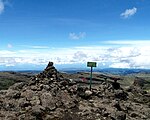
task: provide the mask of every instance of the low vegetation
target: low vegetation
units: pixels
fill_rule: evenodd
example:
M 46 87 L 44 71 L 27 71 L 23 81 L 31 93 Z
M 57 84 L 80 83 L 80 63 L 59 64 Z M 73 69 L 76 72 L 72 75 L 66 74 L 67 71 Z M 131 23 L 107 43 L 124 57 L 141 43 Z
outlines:
M 29 75 L 22 74 L 15 72 L 0 72 L 0 90 L 2 90 L 3 88 L 3 90 L 7 89 L 12 85 L 15 83 L 20 82 L 25 82 L 29 80 L 31 76 Z

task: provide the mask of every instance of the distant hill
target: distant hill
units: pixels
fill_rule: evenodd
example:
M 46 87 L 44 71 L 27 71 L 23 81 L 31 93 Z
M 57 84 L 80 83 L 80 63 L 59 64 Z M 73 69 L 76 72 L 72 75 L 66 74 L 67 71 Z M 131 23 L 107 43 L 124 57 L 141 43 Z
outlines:
M 112 74 L 127 75 L 137 73 L 135 74 L 139 73 L 143 73 L 146 74 L 150 73 L 150 69 L 131 69 L 117 68 L 108 68 L 100 69 L 94 68 L 93 71 L 96 72 L 106 73 L 107 75 L 107 73 Z M 90 68 L 81 69 L 77 68 L 70 68 L 72 69 L 68 68 L 63 68 L 65 69 L 60 69 L 61 72 L 73 73 L 82 72 L 90 72 Z
M 26 82 L 31 79 L 29 78 L 33 75 L 26 74 L 22 74 L 18 72 L 6 71 L 2 72 L 0 72 L 0 90 L 3 89 L 8 89 L 9 87 L 10 86 L 14 84 L 14 83 L 21 82 Z
M 124 79 L 121 83 L 121 84 L 126 86 L 129 85 L 133 84 L 135 77 L 138 77 L 144 80 L 148 81 L 147 84 L 144 85 L 144 89 L 148 90 L 149 92 L 150 88 L 150 83 L 149 85 L 150 77 L 150 70 L 146 69 L 122 69 L 108 68 L 106 69 L 94 69 L 93 72 L 97 73 L 101 73 L 106 75 L 108 76 L 115 75 L 119 76 Z M 23 70 L 21 71 L 17 71 L 13 72 L 7 71 L 0 72 L 0 89 L 6 89 L 10 86 L 17 82 L 27 81 L 31 78 L 30 77 L 40 73 L 42 71 L 38 70 Z M 76 78 L 78 77 L 75 77 L 81 74 L 79 73 L 83 73 L 90 72 L 90 70 L 89 68 L 85 69 L 81 69 L 73 68 L 71 69 L 68 68 L 64 69 L 58 69 L 59 72 L 64 73 L 68 76 L 71 76 L 67 74 L 72 74 L 70 75 Z

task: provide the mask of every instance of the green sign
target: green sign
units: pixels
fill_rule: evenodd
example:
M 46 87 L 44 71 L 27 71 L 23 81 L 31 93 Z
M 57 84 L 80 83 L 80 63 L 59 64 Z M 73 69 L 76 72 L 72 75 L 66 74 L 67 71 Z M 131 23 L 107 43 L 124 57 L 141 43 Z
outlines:
M 87 62 L 87 67 L 96 67 L 96 62 Z

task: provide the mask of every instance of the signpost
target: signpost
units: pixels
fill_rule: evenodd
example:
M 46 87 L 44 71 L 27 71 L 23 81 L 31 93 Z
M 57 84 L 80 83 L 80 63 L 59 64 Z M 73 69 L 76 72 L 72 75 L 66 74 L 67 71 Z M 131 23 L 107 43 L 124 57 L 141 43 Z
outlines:
M 96 67 L 96 62 L 87 62 L 87 67 L 91 67 L 90 80 L 90 89 L 91 91 L 92 78 L 92 73 L 93 67 Z

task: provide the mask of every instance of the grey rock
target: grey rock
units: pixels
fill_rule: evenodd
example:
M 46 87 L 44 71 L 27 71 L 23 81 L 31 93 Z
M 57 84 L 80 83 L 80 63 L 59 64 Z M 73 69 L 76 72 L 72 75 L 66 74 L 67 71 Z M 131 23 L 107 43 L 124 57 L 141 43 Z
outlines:
M 92 91 L 88 90 L 85 91 L 85 96 L 89 97 L 90 96 L 93 94 Z
M 137 114 L 138 113 L 132 112 L 130 116 L 135 118 L 139 115 Z
M 27 84 L 24 82 L 19 82 L 21 83 L 16 83 L 8 88 L 14 90 L 18 90 L 22 89 L 23 86 Z
M 25 99 L 27 98 L 20 98 L 18 101 L 18 106 L 22 108 L 24 108 L 32 105 L 31 104 L 30 102 Z
M 67 91 L 61 91 L 58 95 L 57 97 L 60 98 L 60 99 L 63 104 L 65 108 L 72 108 L 76 106 L 77 105 L 73 102 L 75 101 L 74 98 L 71 97 Z
M 21 93 L 21 97 L 25 97 L 27 100 L 31 100 L 34 95 L 35 97 L 36 92 L 32 90 L 28 89 L 22 92 Z
M 126 114 L 124 112 L 120 111 L 116 112 L 116 119 L 119 120 L 126 120 Z
M 15 90 L 13 90 L 9 89 L 6 94 L 6 97 L 11 99 L 14 98 L 15 99 L 20 98 L 21 93 L 19 91 Z
M 40 99 L 41 99 L 41 103 L 43 107 L 47 108 L 48 110 L 52 110 L 56 109 L 56 99 L 49 93 L 45 93 L 47 92 L 43 93 Z

